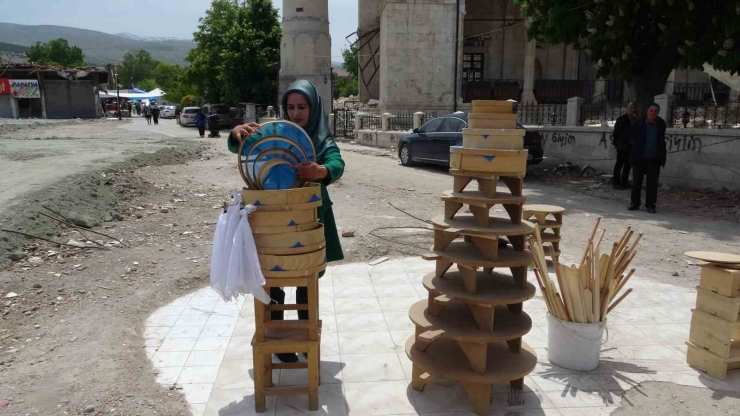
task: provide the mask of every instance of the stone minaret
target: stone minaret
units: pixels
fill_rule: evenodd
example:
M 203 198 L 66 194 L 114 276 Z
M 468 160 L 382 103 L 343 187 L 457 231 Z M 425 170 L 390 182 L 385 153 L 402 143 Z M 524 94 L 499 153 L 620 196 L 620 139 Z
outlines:
M 326 115 L 331 114 L 331 40 L 329 30 L 328 7 L 328 0 L 283 0 L 282 17 L 281 64 L 279 81 L 280 97 L 292 82 L 298 79 L 304 79 L 312 82 L 317 88 L 321 97 Z

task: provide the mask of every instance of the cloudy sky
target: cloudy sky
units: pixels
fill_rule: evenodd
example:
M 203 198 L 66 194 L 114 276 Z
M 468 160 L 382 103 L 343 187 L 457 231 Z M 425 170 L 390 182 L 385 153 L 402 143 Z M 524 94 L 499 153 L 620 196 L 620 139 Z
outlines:
M 29 25 L 37 25 L 46 24 L 77 27 L 111 33 L 126 32 L 142 36 L 172 37 L 190 39 L 197 26 L 198 20 L 210 6 L 211 0 L 22 0 L 13 2 L 12 7 L 3 7 L 0 21 Z M 345 37 L 357 30 L 358 0 L 329 0 L 330 28 L 332 40 L 332 61 L 341 61 L 341 51 L 347 44 Z M 277 9 L 282 9 L 282 0 L 271 0 Z

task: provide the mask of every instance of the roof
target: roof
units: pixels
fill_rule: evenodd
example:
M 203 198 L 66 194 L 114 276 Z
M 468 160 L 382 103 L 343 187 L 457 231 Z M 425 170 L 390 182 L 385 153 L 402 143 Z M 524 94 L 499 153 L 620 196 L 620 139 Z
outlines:
M 69 67 L 48 65 L 32 62 L 26 62 L 22 63 L 6 63 L 0 64 L 0 78 L 9 72 L 21 73 L 25 72 L 24 76 L 33 75 L 39 72 L 52 73 L 56 76 L 70 80 L 85 78 L 91 74 L 96 73 L 103 75 L 100 79 L 100 83 L 106 83 L 108 79 L 108 70 L 104 67 L 87 66 L 83 67 Z

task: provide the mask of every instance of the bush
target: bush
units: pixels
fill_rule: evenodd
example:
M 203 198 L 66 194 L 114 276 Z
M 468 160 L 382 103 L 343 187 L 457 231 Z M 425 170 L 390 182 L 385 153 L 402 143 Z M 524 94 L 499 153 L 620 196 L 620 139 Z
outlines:
M 180 105 L 181 103 L 181 108 L 197 106 L 197 101 L 195 96 L 191 95 L 187 95 L 182 98 Z

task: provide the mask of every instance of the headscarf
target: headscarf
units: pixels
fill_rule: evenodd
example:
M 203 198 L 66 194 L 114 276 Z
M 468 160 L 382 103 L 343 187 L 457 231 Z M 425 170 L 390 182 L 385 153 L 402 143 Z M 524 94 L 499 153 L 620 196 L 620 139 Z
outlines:
M 315 148 L 318 161 L 323 156 L 323 152 L 330 147 L 335 146 L 325 113 L 323 107 L 321 98 L 314 84 L 306 80 L 297 80 L 290 85 L 283 95 L 282 100 L 282 105 L 286 120 L 290 120 L 287 110 L 287 106 L 288 96 L 292 93 L 297 92 L 303 94 L 307 101 L 310 107 L 308 122 L 303 128 L 311 138 Z

